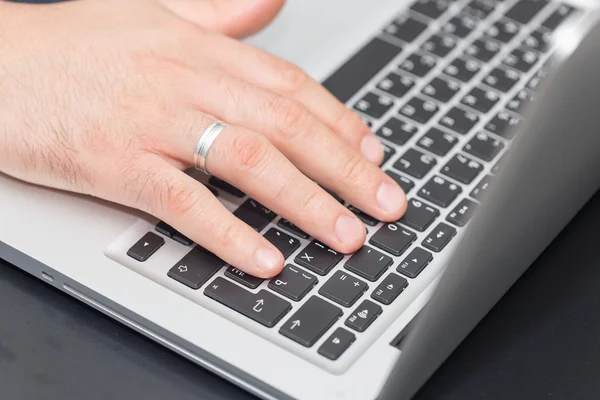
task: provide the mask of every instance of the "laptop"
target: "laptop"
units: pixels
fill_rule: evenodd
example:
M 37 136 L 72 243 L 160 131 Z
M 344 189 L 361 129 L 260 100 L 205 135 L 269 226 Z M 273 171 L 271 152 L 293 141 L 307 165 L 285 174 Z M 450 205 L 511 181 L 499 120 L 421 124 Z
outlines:
M 171 227 L 141 212 L 87 197 L 37 187 L 0 175 L 0 257 L 263 399 L 409 399 L 595 192 L 600 184 L 600 135 L 596 133 L 600 30 L 594 26 L 594 2 L 537 0 L 377 0 L 289 0 L 281 16 L 269 28 L 247 41 L 300 65 L 364 118 L 384 143 L 386 156 L 381 168 L 402 185 L 410 202 L 407 213 L 400 221 L 384 224 L 353 208 L 369 232 L 364 246 L 356 254 L 340 254 L 324 246 L 226 182 L 191 171 L 192 175 L 213 189 L 225 206 L 275 243 L 287 257 L 284 272 L 269 281 L 246 275 L 200 248 Z M 150 243 L 143 238 L 150 233 L 161 240 Z M 147 255 L 143 262 L 133 257 L 141 251 Z

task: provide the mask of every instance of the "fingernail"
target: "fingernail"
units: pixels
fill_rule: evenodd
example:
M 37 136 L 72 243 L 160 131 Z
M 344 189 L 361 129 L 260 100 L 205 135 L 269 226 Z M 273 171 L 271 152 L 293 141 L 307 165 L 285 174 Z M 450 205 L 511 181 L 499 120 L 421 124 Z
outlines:
M 280 257 L 278 253 L 273 249 L 269 247 L 262 247 L 257 250 L 255 254 L 255 261 L 257 268 L 263 271 L 268 271 L 274 269 L 278 266 L 280 261 Z
M 378 204 L 380 208 L 386 212 L 390 213 L 399 211 L 402 207 L 405 201 L 405 197 L 404 193 L 401 188 L 397 185 L 389 183 L 383 183 L 379 188 L 376 195 Z
M 374 163 L 379 163 L 383 158 L 384 154 L 382 145 L 378 138 L 374 135 L 366 135 L 362 140 L 360 148 L 361 154 L 368 160 Z
M 337 237 L 339 242 L 345 244 L 354 242 L 359 239 L 365 230 L 364 226 L 358 219 L 354 217 L 344 216 L 340 216 L 336 223 L 335 229 Z

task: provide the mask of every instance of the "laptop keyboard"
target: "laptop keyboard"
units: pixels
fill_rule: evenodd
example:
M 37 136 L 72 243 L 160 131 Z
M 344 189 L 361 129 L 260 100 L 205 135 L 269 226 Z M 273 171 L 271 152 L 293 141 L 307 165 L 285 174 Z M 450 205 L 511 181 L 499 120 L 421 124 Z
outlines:
M 229 184 L 212 176 L 208 182 L 214 193 L 242 199 L 234 214 L 264 236 L 286 256 L 285 269 L 271 281 L 256 278 L 228 265 L 163 222 L 157 224 L 154 232 L 149 232 L 130 248 L 127 254 L 138 262 L 146 262 L 165 244 L 164 237 L 190 247 L 188 253 L 168 271 L 168 277 L 189 290 L 200 291 L 207 297 L 317 354 L 328 362 L 337 360 L 376 323 L 382 314 L 393 312 L 394 303 L 412 285 L 469 221 L 501 166 L 502 154 L 518 131 L 523 108 L 535 101 L 535 92 L 549 69 L 550 34 L 575 11 L 572 7 L 543 0 L 500 1 L 492 0 L 453 1 L 449 0 L 418 0 L 357 52 L 324 82 L 325 87 L 360 114 L 382 140 L 386 156 L 381 168 L 406 191 L 409 203 L 407 213 L 396 223 L 382 223 L 350 205 L 346 204 L 364 222 L 368 232 L 368 241 L 356 254 L 345 256 L 310 238 L 306 233 Z

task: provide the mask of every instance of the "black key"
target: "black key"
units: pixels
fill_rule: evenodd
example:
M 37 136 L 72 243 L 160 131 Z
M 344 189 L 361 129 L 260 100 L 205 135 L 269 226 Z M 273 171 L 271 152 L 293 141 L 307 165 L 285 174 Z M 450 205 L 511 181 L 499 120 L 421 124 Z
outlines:
M 390 273 L 376 288 L 371 295 L 371 298 L 383 304 L 388 305 L 392 303 L 405 289 L 408 285 L 408 281 L 404 278 L 394 273 Z
M 439 223 L 430 233 L 425 239 L 422 243 L 423 246 L 435 252 L 441 252 L 445 247 L 456 234 L 456 229 L 444 223 Z
M 221 277 L 217 277 L 213 282 L 208 285 L 204 292 L 205 295 L 257 322 L 269 328 L 275 326 L 284 315 L 292 308 L 290 303 L 264 289 L 255 294 Z
M 546 52 L 549 48 L 551 44 L 552 37 L 550 32 L 539 30 L 534 31 L 524 40 L 523 45 L 538 51 L 542 52 Z
M 345 307 L 349 307 L 355 303 L 368 288 L 368 285 L 364 282 L 342 271 L 336 271 L 331 278 L 329 278 L 319 290 L 319 294 Z
M 453 107 L 445 116 L 440 119 L 439 124 L 452 130 L 453 131 L 463 135 L 468 133 L 479 121 L 479 116 L 471 111 L 465 111 L 463 108 Z
M 198 289 L 219 270 L 227 264 L 215 255 L 200 247 L 196 247 L 186 255 L 168 271 L 168 276 L 185 285 L 195 290 Z
M 518 116 L 514 116 L 510 114 L 505 111 L 500 111 L 496 116 L 485 125 L 485 129 L 497 135 L 507 139 L 512 139 L 517 131 L 517 126 L 521 123 L 522 118 Z
M 526 24 L 538 14 L 544 7 L 544 6 L 549 3 L 545 0 L 519 0 L 506 14 L 507 17 L 512 19 L 522 24 Z
M 405 75 L 401 75 L 394 73 L 389 73 L 377 86 L 377 88 L 399 98 L 403 97 L 415 84 L 415 79 L 409 76 Z
M 181 233 L 171 226 L 162 221 L 155 226 L 156 231 L 164 235 L 169 237 L 178 242 L 186 246 L 192 245 L 193 241 Z
M 372 236 L 369 242 L 375 246 L 395 256 L 401 255 L 411 244 L 416 238 L 416 234 L 406 229 L 395 223 L 383 224 L 378 231 Z
M 210 184 L 236 197 L 242 198 L 246 194 L 237 188 L 226 182 L 213 176 L 211 176 L 209 180 L 209 184 Z
M 552 30 L 556 29 L 560 24 L 572 14 L 575 10 L 574 8 L 565 4 L 561 4 L 542 24 L 545 28 Z
M 255 211 L 242 205 L 232 214 L 247 224 L 251 227 L 258 232 L 262 231 L 266 227 L 270 221 L 265 215 Z M 273 212 L 273 219 L 275 215 Z M 253 201 L 249 200 L 247 201 Z
M 421 46 L 423 50 L 427 51 L 439 57 L 444 57 L 451 51 L 455 48 L 457 44 L 457 40 L 450 35 L 446 34 L 442 35 L 436 34 L 432 36 Z
M 390 97 L 386 96 L 381 96 L 376 94 L 372 92 L 369 92 L 362 97 L 354 106 L 355 109 L 362 112 L 371 117 L 377 119 L 381 118 L 394 104 L 394 102 Z
M 519 33 L 520 29 L 518 25 L 514 22 L 509 20 L 504 19 L 498 21 L 486 31 L 487 35 L 503 43 L 507 43 L 515 37 Z
M 382 312 L 382 308 L 378 305 L 374 303 L 369 300 L 364 300 L 346 320 L 345 325 L 359 332 L 364 332 L 375 320 Z
M 490 72 L 490 74 L 483 79 L 483 83 L 493 88 L 502 92 L 508 92 L 519 80 L 521 76 L 519 73 L 511 69 L 506 69 L 496 68 Z
M 447 10 L 449 5 L 448 2 L 441 0 L 417 0 L 410 8 L 414 11 L 433 19 L 436 19 L 440 16 Z
M 399 110 L 401 114 L 423 124 L 429 121 L 437 112 L 439 108 L 434 102 L 416 97 L 414 97 L 406 104 Z
M 396 152 L 397 151 L 393 148 L 383 143 L 382 142 L 382 146 L 384 153 L 384 157 L 380 165 L 380 167 L 384 165 Z
M 308 245 L 296 256 L 295 261 L 299 265 L 303 266 L 320 275 L 326 275 L 336 264 L 340 262 L 343 257 L 343 255 L 329 248 L 317 241 L 313 241 Z
M 253 289 L 257 288 L 264 280 L 250 275 L 234 267 L 231 266 L 226 269 L 225 274 L 228 277 L 243 285 Z
M 485 177 L 481 179 L 477 185 L 470 194 L 470 196 L 477 200 L 481 201 L 482 198 L 484 194 L 489 188 L 490 182 L 493 177 L 490 175 L 486 175 Z
M 389 43 L 380 39 L 375 38 L 358 51 L 334 73 L 323 82 L 324 87 L 328 90 L 344 104 L 356 93 L 394 58 L 403 50 L 400 47 Z
M 347 208 L 351 211 L 362 221 L 367 225 L 372 226 L 373 226 L 377 225 L 380 221 L 363 212 L 357 208 L 351 205 Z
M 467 6 L 464 10 L 464 12 L 474 16 L 480 19 L 484 19 L 495 10 L 495 4 L 493 0 L 472 0 Z
M 409 199 L 408 204 L 407 211 L 399 221 L 401 223 L 420 232 L 422 232 L 426 230 L 440 214 L 440 211 L 416 199 Z
M 447 33 L 452 34 L 460 38 L 464 38 L 470 34 L 477 26 L 479 21 L 475 18 L 469 15 L 463 15 L 465 14 L 453 17 L 442 26 L 442 30 Z
M 502 44 L 495 40 L 490 38 L 482 38 L 474 41 L 465 51 L 466 54 L 484 62 L 489 62 L 492 58 L 496 56 L 502 47 Z
M 397 268 L 397 271 L 411 278 L 417 277 L 420 273 L 433 259 L 432 254 L 425 250 L 419 247 L 415 247 L 406 257 L 400 264 Z
M 418 131 L 418 127 L 412 123 L 406 122 L 402 120 L 395 117 L 391 117 L 377 132 L 377 135 L 388 140 L 393 143 L 397 145 L 404 145 L 407 141 L 411 139 L 414 134 Z
M 468 153 L 483 160 L 488 161 L 492 161 L 499 153 L 505 146 L 502 142 L 491 137 L 487 133 L 480 132 L 475 136 L 465 145 L 464 150 Z
M 304 239 L 308 239 L 309 235 L 296 226 L 296 225 L 285 219 L 281 218 L 278 222 L 278 226 L 284 229 L 289 232 L 294 234 Z
M 433 127 L 417 142 L 417 145 L 439 156 L 445 156 L 454 146 L 458 142 L 458 138 L 451 134 L 445 132 L 437 128 Z
M 460 84 L 453 80 L 448 80 L 436 77 L 426 86 L 422 89 L 422 93 L 444 103 L 448 102 L 461 88 Z
M 463 190 L 457 185 L 439 176 L 435 176 L 427 182 L 418 192 L 419 196 L 441 207 L 448 207 Z
M 522 113 L 536 98 L 534 94 L 526 89 L 522 89 L 522 90 L 518 92 L 513 99 L 506 104 L 506 108 L 514 112 Z
M 300 241 L 297 239 L 278 230 L 274 228 L 270 228 L 263 236 L 270 242 L 283 254 L 284 258 L 289 257 L 300 245 Z
M 466 157 L 461 154 L 456 154 L 441 170 L 442 173 L 462 183 L 467 184 L 471 183 L 483 169 L 483 165 L 480 163 L 468 157 Z
M 214 188 L 210 186 L 206 186 L 216 198 L 217 197 L 219 196 L 219 192 Z
M 527 72 L 538 62 L 539 58 L 538 53 L 532 50 L 515 49 L 514 51 L 503 60 L 503 63 L 518 70 L 522 72 Z
M 386 28 L 385 27 L 385 32 L 391 35 L 408 43 L 412 43 L 421 33 L 427 29 L 427 24 L 426 24 L 408 16 L 402 15 L 392 23 Z
M 162 237 L 152 232 L 148 232 L 137 242 L 127 251 L 127 255 L 132 258 L 138 261 L 143 262 L 145 261 L 161 247 L 164 245 L 165 241 Z
M 447 217 L 447 221 L 448 221 L 460 227 L 465 226 L 472 217 L 478 206 L 477 203 L 465 198 L 451 211 Z
M 312 296 L 296 311 L 282 327 L 279 332 L 283 335 L 306 347 L 311 347 L 343 314 L 341 309 L 318 297 Z
M 492 90 L 485 90 L 478 87 L 474 87 L 470 92 L 470 93 L 461 100 L 461 103 L 471 107 L 476 110 L 483 113 L 487 113 L 499 100 L 499 94 Z
M 418 179 L 422 178 L 438 163 L 433 157 L 418 151 L 411 148 L 404 153 L 404 155 L 394 163 L 394 168 L 406 173 Z
M 318 352 L 321 355 L 329 359 L 334 361 L 338 359 L 350 346 L 356 339 L 355 335 L 348 331 L 342 328 L 337 328 L 329 338 L 319 347 Z
M 164 235 L 170 238 L 171 238 L 174 233 L 177 230 L 171 226 L 162 221 L 161 221 L 155 226 L 155 230 Z
M 299 301 L 317 284 L 318 280 L 314 275 L 305 272 L 295 266 L 288 264 L 283 269 L 278 275 L 270 280 L 268 286 L 270 289 L 287 297 L 295 301 Z
M 480 70 L 482 65 L 480 62 L 470 58 L 466 59 L 461 58 L 457 58 L 443 70 L 444 73 L 463 82 L 467 82 L 471 80 Z
M 399 68 L 403 70 L 411 73 L 419 77 L 423 77 L 432 69 L 436 66 L 436 60 L 434 56 L 428 55 L 424 55 L 417 53 L 413 53 L 399 65 Z
M 405 193 L 406 194 L 407 194 L 413 189 L 415 185 L 414 182 L 407 178 L 392 171 L 388 170 L 389 171 L 385 171 L 387 175 L 391 177 L 397 183 L 398 183 Z
M 378 251 L 367 246 L 362 246 L 359 250 L 350 257 L 345 264 L 345 268 L 368 280 L 373 281 L 378 280 L 381 276 L 393 262 L 392 258 Z
M 260 203 L 253 199 L 249 199 L 240 206 L 252 211 L 258 214 L 262 217 L 266 219 L 270 222 L 276 217 L 276 214 L 266 207 Z

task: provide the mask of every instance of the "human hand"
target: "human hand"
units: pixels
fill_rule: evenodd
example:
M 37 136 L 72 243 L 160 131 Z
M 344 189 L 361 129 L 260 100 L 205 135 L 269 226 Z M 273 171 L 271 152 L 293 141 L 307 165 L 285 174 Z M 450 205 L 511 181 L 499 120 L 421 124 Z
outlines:
M 360 119 L 299 69 L 285 61 L 224 35 L 242 36 L 258 30 L 276 14 L 282 0 L 258 0 L 252 2 L 181 0 L 87 0 L 40 6 L 0 3 L 0 122 L 0 171 L 35 184 L 91 195 L 148 212 L 172 226 L 230 264 L 258 277 L 272 277 L 283 267 L 283 256 L 266 239 L 236 218 L 202 185 L 182 171 L 193 166 L 194 148 L 201 133 L 216 119 L 230 124 L 212 145 L 205 164 L 210 173 L 236 186 L 332 248 L 345 253 L 356 251 L 365 240 L 365 227 L 357 217 L 320 188 L 321 184 L 372 216 L 384 221 L 398 220 L 406 209 L 406 198 L 397 184 L 377 167 L 384 154 L 378 141 Z M 235 13 L 226 6 L 236 2 Z

